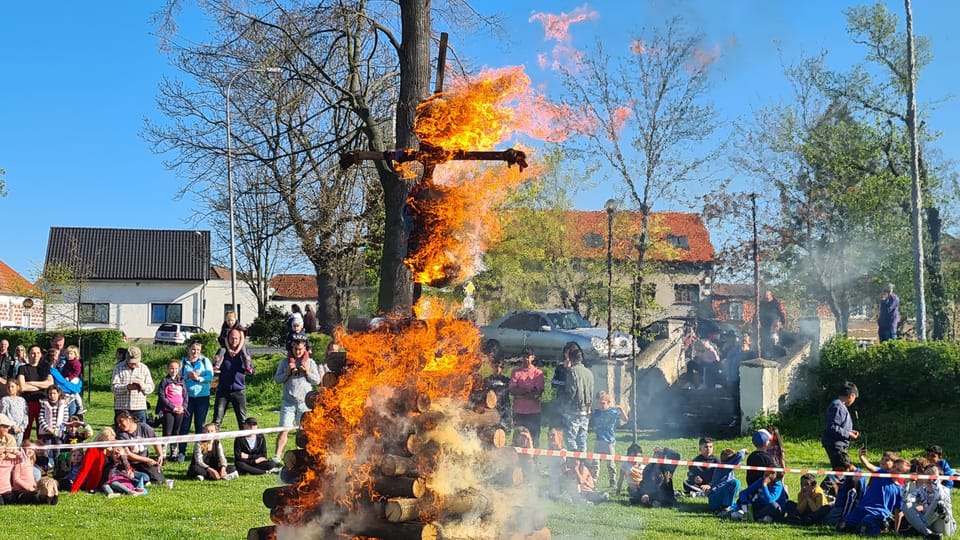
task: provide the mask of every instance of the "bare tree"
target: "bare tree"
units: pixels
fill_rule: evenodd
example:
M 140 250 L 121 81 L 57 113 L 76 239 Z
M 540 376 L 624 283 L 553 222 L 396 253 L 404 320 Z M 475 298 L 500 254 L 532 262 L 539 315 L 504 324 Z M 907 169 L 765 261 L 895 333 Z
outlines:
M 718 149 L 704 150 L 705 144 L 719 126 L 714 108 L 707 100 L 710 66 L 716 58 L 702 48 L 703 35 L 689 32 L 680 18 L 673 18 L 664 27 L 644 31 L 634 40 L 626 54 L 618 56 L 608 54 L 599 41 L 575 67 L 561 67 L 571 104 L 582 111 L 590 128 L 581 130 L 586 140 L 586 149 L 598 155 L 610 167 L 626 194 L 627 204 L 641 214 L 641 225 L 638 238 L 637 274 L 640 288 L 650 245 L 649 217 L 654 205 L 662 200 L 674 200 L 691 180 L 701 180 L 707 165 L 718 153 Z
M 174 127 L 149 125 L 148 134 L 161 150 L 179 150 L 171 165 L 188 172 L 199 189 L 219 180 L 224 147 L 214 132 L 221 124 L 218 112 L 226 75 L 244 67 L 275 66 L 284 69 L 280 88 L 265 87 L 259 79 L 250 77 L 237 80 L 238 111 L 242 127 L 237 133 L 237 161 L 257 163 L 270 179 L 262 183 L 280 198 L 290 229 L 296 234 L 305 257 L 315 266 L 319 291 L 318 322 L 326 330 L 331 329 L 340 300 L 336 290 L 346 281 L 335 272 L 356 267 L 358 250 L 382 250 L 379 263 L 379 310 L 408 312 L 413 298 L 410 272 L 403 263 L 408 241 L 402 213 L 414 180 L 403 178 L 388 160 L 340 171 L 335 156 L 344 151 L 358 149 L 418 148 L 413 129 L 416 107 L 430 94 L 431 1 L 332 1 L 286 7 L 273 2 L 234 3 L 228 0 L 213 0 L 203 5 L 220 23 L 220 32 L 209 46 L 183 46 L 170 39 L 169 46 L 176 65 L 209 90 L 200 94 L 169 81 L 161 89 L 161 106 L 168 117 L 180 119 Z M 460 21 L 484 20 L 462 2 L 450 1 L 444 7 L 462 14 Z M 161 27 L 169 29 L 169 5 Z M 384 220 L 382 228 L 373 223 L 374 218 Z

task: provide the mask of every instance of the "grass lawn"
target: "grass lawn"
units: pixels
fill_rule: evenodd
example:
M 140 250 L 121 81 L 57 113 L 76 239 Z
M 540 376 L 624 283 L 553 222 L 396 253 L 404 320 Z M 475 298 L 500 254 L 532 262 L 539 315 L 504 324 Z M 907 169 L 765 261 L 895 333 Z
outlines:
M 206 540 L 245 538 L 249 528 L 270 524 L 269 513 L 260 500 L 264 489 L 278 484 L 277 476 L 244 477 L 232 482 L 198 482 L 185 479 L 187 463 L 165 465 L 164 474 L 176 481 L 173 490 L 151 485 L 148 496 L 108 499 L 98 494 L 62 494 L 57 507 L 9 506 L 3 509 L 5 524 L 21 538 L 167 539 L 202 538 Z M 555 539 L 570 540 L 588 539 L 695 538 L 755 539 L 761 536 L 774 539 L 794 539 L 836 535 L 831 529 L 721 521 L 709 513 L 705 499 L 682 499 L 677 509 L 650 509 L 627 506 L 625 496 L 614 496 L 610 502 L 594 505 L 551 504 L 548 524 Z M 905 413 L 859 413 L 865 420 L 861 428 L 870 437 L 870 458 L 875 462 L 883 450 L 898 450 L 907 458 L 920 454 L 926 445 L 937 443 L 945 447 L 948 460 L 960 465 L 960 435 L 943 427 L 957 425 L 958 416 L 950 406 L 934 410 Z M 789 468 L 825 467 L 827 459 L 819 443 L 822 415 L 820 404 L 797 410 L 781 422 Z M 278 357 L 257 357 L 258 374 L 251 389 L 251 413 L 259 418 L 261 427 L 277 426 L 280 391 L 271 379 Z M 96 428 L 112 422 L 112 397 L 100 382 L 89 403 L 87 420 Z M 665 445 L 677 449 L 685 460 L 697 454 L 697 439 L 659 439 L 656 432 L 644 432 L 639 441 L 647 456 L 655 445 Z M 181 350 L 145 348 L 145 358 L 158 382 L 164 359 L 182 355 Z M 730 440 L 718 440 L 715 444 L 717 454 L 724 448 L 749 448 L 748 436 Z M 789 475 L 786 480 L 790 493 L 799 492 L 799 475 Z M 633 441 L 630 432 L 622 432 L 618 447 L 622 451 Z M 223 430 L 236 429 L 232 410 L 227 413 Z M 679 468 L 675 484 L 678 488 L 687 468 Z M 232 444 L 226 440 L 227 458 L 232 458 Z M 604 471 L 598 485 L 607 486 Z M 269 435 L 268 447 L 276 440 Z M 544 460 L 539 465 L 546 471 Z

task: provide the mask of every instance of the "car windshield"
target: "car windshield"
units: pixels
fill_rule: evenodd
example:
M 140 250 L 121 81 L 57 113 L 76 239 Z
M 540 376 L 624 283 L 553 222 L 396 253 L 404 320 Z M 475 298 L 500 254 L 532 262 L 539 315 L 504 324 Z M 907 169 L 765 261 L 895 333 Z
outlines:
M 572 329 L 590 327 L 594 326 L 590 322 L 585 319 L 578 313 L 574 311 L 566 311 L 562 312 L 548 313 L 546 314 L 551 323 L 554 328 L 563 329 Z
M 176 332 L 178 329 L 176 325 L 172 324 L 162 324 L 158 329 L 158 331 L 167 332 Z

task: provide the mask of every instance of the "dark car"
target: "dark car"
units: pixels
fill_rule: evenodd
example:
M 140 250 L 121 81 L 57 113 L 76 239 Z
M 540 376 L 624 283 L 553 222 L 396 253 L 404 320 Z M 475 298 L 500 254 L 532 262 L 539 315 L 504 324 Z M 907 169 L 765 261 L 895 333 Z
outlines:
M 607 329 L 595 327 L 574 310 L 558 309 L 550 310 L 521 310 L 512 312 L 480 328 L 483 338 L 484 349 L 488 354 L 500 358 L 512 358 L 519 357 L 523 348 L 528 345 L 533 348 L 539 358 L 546 361 L 560 361 L 563 347 L 568 343 L 573 342 L 578 344 L 584 352 L 584 360 L 589 363 L 608 358 Z M 619 332 L 613 332 L 613 358 L 620 359 L 629 358 L 634 351 L 629 335 Z

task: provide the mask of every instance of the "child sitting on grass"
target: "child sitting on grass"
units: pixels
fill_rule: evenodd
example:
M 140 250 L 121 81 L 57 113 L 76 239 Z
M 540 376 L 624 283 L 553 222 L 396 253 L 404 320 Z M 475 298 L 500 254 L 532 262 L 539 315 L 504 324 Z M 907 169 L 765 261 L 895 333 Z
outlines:
M 713 483 L 710 487 L 708 495 L 708 505 L 711 510 L 722 512 L 728 517 L 735 499 L 741 487 L 741 483 L 735 476 L 735 468 L 717 468 L 713 474 Z M 744 460 L 747 450 L 745 449 L 735 452 L 729 448 L 725 448 L 720 455 L 720 463 L 733 466 L 738 465 Z
M 817 485 L 816 477 L 809 473 L 801 476 L 800 481 L 801 490 L 798 494 L 796 503 L 788 502 L 787 518 L 790 522 L 801 525 L 815 525 L 820 524 L 832 509 L 822 488 Z
M 856 507 L 866 488 L 866 479 L 862 476 L 844 476 L 839 486 L 833 489 L 837 495 L 830 511 L 823 521 L 825 525 L 835 526 L 840 522 Z M 850 461 L 850 456 L 844 453 L 840 458 L 840 463 L 844 471 L 853 472 L 857 472 L 861 471 Z
M 668 464 L 652 463 L 645 467 L 642 479 L 639 488 L 640 497 L 639 501 L 642 505 L 651 507 L 672 506 L 676 503 L 676 497 L 673 485 L 673 475 L 677 465 Z M 653 452 L 653 458 L 664 458 L 674 460 L 679 460 L 680 456 L 676 451 L 668 448 L 656 447 Z
M 886 521 L 902 506 L 903 489 L 896 479 L 882 477 L 872 478 L 867 488 L 857 507 L 846 516 L 839 524 L 836 529 L 843 532 L 854 532 L 866 535 L 876 536 L 884 529 Z M 893 462 L 890 471 L 878 469 L 879 472 L 908 473 L 910 468 L 909 461 L 897 457 Z
M 620 471 L 617 483 L 616 493 L 620 495 L 624 482 L 627 482 L 627 492 L 630 498 L 630 501 L 633 505 L 639 503 L 639 486 L 642 480 L 644 467 L 643 463 L 637 462 L 623 461 L 620 465 Z M 628 447 L 626 455 L 632 457 L 642 456 L 642 449 L 638 444 L 634 443 Z M 635 496 L 637 500 L 634 501 Z
M 600 492 L 596 491 L 594 478 L 590 469 L 584 460 L 573 458 L 567 458 L 565 465 L 564 478 L 571 502 L 580 502 L 588 504 L 600 503 L 609 500 L 609 494 L 606 492 Z
M 738 508 L 730 514 L 731 518 L 737 520 L 744 519 L 746 505 L 750 504 L 754 520 L 760 523 L 770 523 L 782 519 L 787 501 L 787 496 L 782 484 L 782 473 L 771 471 L 764 471 L 762 477 L 740 492 L 737 503 Z
M 228 463 L 220 440 L 196 441 L 193 459 L 190 465 L 188 473 L 189 477 L 200 481 L 207 480 L 233 480 L 239 476 L 234 466 Z M 203 428 L 204 433 L 216 433 L 218 429 L 216 423 L 208 423 Z
M 687 479 L 683 481 L 683 489 L 685 493 L 694 497 L 703 496 L 707 496 L 713 482 L 713 476 L 717 473 L 717 469 L 706 466 L 691 465 L 688 469 Z M 693 462 L 709 464 L 715 464 L 720 461 L 714 454 L 714 444 L 713 439 L 704 437 L 700 439 L 698 443 L 700 454 L 692 459 Z
M 939 539 L 945 536 L 953 536 L 957 530 L 957 524 L 952 512 L 952 503 L 950 491 L 941 480 L 919 479 L 915 489 L 911 491 L 905 496 L 902 506 L 902 512 L 913 531 L 925 538 L 934 539 Z M 926 475 L 939 475 L 943 474 L 938 465 L 931 463 L 919 472 Z
M 943 457 L 943 448 L 938 445 L 932 445 L 926 448 L 926 458 L 932 463 L 938 466 L 943 475 L 951 476 L 953 475 L 953 471 L 948 462 Z M 948 489 L 951 489 L 955 486 L 953 480 L 949 479 L 945 479 L 939 482 Z

